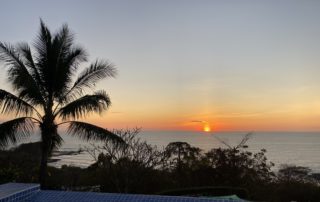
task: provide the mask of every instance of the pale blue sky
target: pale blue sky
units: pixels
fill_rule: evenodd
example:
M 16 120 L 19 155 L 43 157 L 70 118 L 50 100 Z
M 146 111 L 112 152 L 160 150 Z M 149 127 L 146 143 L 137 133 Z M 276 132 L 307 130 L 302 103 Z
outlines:
M 0 8 L 0 40 L 6 42 L 33 41 L 39 28 L 40 16 L 53 31 L 66 22 L 76 34 L 76 41 L 88 49 L 91 59 L 98 58 L 108 59 L 117 65 L 119 72 L 118 78 L 100 83 L 99 88 L 107 89 L 113 101 L 113 106 L 104 119 L 114 127 L 123 127 L 136 125 L 146 128 L 179 128 L 188 127 L 188 121 L 195 118 L 207 121 L 221 129 L 283 130 L 296 127 L 298 123 L 304 122 L 296 130 L 309 130 L 320 129 L 320 124 L 310 121 L 320 117 L 320 25 L 320 1 L 262 1 L 258 0 L 246 1 L 171 1 L 103 1 L 95 0 L 89 1 L 71 0 L 43 1 L 24 1 L 2 0 Z M 1 84 L 5 87 L 4 74 L 0 72 Z M 246 120 L 242 117 L 252 117 L 253 113 L 256 118 Z M 261 122 L 253 122 L 261 119 Z

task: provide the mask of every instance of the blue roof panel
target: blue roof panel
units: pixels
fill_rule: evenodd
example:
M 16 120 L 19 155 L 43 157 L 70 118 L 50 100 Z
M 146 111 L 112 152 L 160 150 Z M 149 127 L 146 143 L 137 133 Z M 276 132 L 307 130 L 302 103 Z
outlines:
M 41 191 L 31 198 L 30 202 L 60 202 L 239 202 L 244 200 L 224 199 L 213 199 L 192 197 L 170 196 L 148 195 L 123 194 L 105 193 L 83 192 L 78 192 L 56 191 Z
M 39 186 L 38 184 L 34 184 L 18 183 L 6 183 L 8 184 L 4 184 L 0 185 L 0 199 L 6 198 L 17 193 L 23 192 L 24 191 L 36 188 L 40 187 Z

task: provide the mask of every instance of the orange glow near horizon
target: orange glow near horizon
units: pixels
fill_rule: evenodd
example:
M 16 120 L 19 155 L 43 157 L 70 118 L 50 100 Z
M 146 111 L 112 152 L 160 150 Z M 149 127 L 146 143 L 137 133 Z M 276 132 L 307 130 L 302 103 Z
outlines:
M 141 127 L 142 130 L 171 131 L 201 131 L 208 132 L 212 131 L 212 123 L 214 123 L 214 132 L 225 131 L 320 131 L 319 121 L 319 116 L 317 111 L 307 111 L 309 114 L 297 113 L 280 113 L 258 114 L 250 114 L 250 116 L 244 113 L 240 114 L 226 114 L 210 116 L 210 114 L 197 114 L 197 113 L 185 115 L 186 116 L 177 115 L 170 110 L 160 114 L 153 111 L 153 114 L 133 113 L 135 112 L 127 113 L 116 113 L 108 112 L 102 116 L 94 115 L 83 120 L 109 129 L 114 128 L 128 128 Z
M 106 111 L 100 115 L 98 114 L 91 114 L 80 120 L 87 122 L 109 129 L 118 129 L 133 128 L 137 127 L 147 131 L 198 131 L 208 132 L 213 131 L 215 132 L 240 131 L 320 131 L 320 126 L 319 122 L 320 114 L 320 102 L 311 102 L 307 105 L 297 104 L 287 104 L 280 109 L 270 107 L 263 111 L 259 111 L 260 106 L 252 104 L 248 105 L 243 104 L 241 107 L 230 106 L 220 109 L 216 106 L 210 107 L 195 106 L 187 110 L 177 110 L 175 103 L 166 103 L 162 102 L 156 106 L 145 103 L 141 105 L 136 104 L 137 108 L 132 108 L 128 105 L 119 101 L 115 103 L 110 110 Z M 16 117 L 13 113 L 10 115 L 0 115 L 0 123 Z M 61 129 L 67 126 L 61 125 Z

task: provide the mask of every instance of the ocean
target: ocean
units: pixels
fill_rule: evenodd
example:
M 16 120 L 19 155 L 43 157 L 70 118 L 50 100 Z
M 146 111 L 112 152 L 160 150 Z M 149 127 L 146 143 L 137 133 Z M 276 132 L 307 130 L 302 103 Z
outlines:
M 315 172 L 320 172 L 320 132 L 254 132 L 251 137 L 247 142 L 248 148 L 249 151 L 256 152 L 262 149 L 266 149 L 267 151 L 266 155 L 269 161 L 275 163 L 274 169 L 277 170 L 283 164 L 295 165 L 300 166 L 305 166 L 311 168 Z M 209 132 L 171 131 L 141 131 L 138 137 L 159 148 L 165 147 L 169 142 L 180 141 L 186 142 L 193 146 L 201 148 L 204 152 L 214 148 L 225 147 L 218 139 L 223 140 L 233 147 L 239 143 L 246 133 L 244 132 Z M 65 164 L 83 167 L 86 167 L 94 162 L 93 158 L 87 153 L 84 152 L 76 155 L 63 155 L 58 157 L 60 160 L 51 164 L 54 166 L 59 167 Z M 80 148 L 89 147 L 92 142 L 85 142 L 73 137 L 67 135 L 63 135 L 64 143 L 60 149 L 60 151 L 78 151 Z M 26 140 L 23 142 L 37 141 L 40 137 L 35 135 L 30 140 Z

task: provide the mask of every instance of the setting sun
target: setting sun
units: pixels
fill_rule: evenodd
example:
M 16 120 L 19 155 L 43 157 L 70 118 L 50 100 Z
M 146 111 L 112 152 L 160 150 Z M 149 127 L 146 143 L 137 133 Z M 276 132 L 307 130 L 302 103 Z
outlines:
M 206 124 L 207 125 L 204 125 L 203 131 L 206 132 L 210 132 L 211 130 L 210 126 Z

